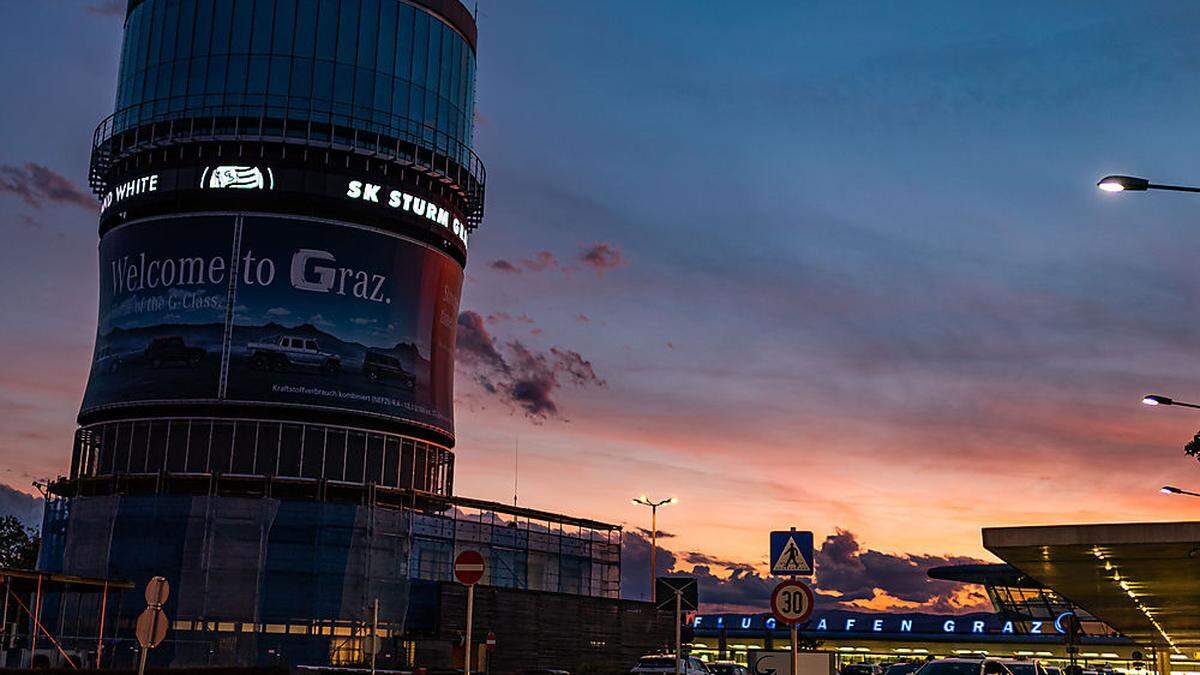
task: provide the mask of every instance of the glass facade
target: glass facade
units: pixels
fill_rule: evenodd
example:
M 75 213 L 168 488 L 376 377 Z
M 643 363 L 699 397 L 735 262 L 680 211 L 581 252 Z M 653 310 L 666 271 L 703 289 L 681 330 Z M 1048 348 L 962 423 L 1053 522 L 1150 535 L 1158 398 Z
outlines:
M 72 462 L 71 479 L 124 475 L 213 475 L 300 479 L 376 485 L 449 496 L 454 457 L 448 448 L 400 435 L 348 427 L 268 421 L 203 418 L 158 418 L 117 421 L 90 425 L 77 430 Z
M 471 145 L 474 93 L 475 54 L 471 45 L 454 29 L 424 9 L 399 0 L 145 0 L 133 6 L 126 23 L 118 83 L 114 128 L 118 131 L 151 121 L 175 118 L 229 115 L 265 115 L 273 118 L 329 122 L 383 133 L 402 138 L 421 138 L 432 146 Z

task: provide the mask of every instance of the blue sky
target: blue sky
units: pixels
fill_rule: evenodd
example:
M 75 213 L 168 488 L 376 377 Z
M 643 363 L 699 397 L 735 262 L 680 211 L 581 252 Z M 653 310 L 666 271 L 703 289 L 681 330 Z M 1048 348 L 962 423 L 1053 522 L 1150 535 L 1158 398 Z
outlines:
M 796 524 L 828 537 L 851 531 L 866 546 L 898 555 L 980 555 L 981 525 L 1174 518 L 1184 506 L 1154 493 L 1161 483 L 1199 484 L 1195 464 L 1179 451 L 1197 424 L 1180 411 L 1144 409 L 1136 403 L 1147 390 L 1200 398 L 1196 199 L 1174 194 L 1104 195 L 1093 184 L 1109 172 L 1200 184 L 1200 165 L 1191 151 L 1200 101 L 1200 6 L 1190 2 L 818 3 L 530 2 L 480 2 L 476 148 L 488 169 L 486 221 L 472 240 L 462 309 L 475 313 L 500 354 L 513 363 L 570 352 L 590 364 L 595 378 L 550 368 L 554 414 L 529 415 L 521 400 L 501 400 L 476 385 L 478 373 L 463 366 L 458 385 L 458 492 L 503 501 L 511 500 L 514 446 L 521 447 L 520 503 L 640 526 L 645 518 L 625 493 L 676 493 L 683 501 L 664 516 L 679 563 L 707 558 L 762 570 L 766 530 Z M 12 192 L 0 194 L 2 353 L 0 397 L 0 465 L 15 485 L 64 470 L 95 329 L 96 281 L 95 215 L 72 201 L 46 199 L 36 208 Z M 109 3 L 62 1 L 0 3 L 0 169 L 38 163 L 83 186 L 92 129 L 111 110 L 121 20 L 87 8 Z

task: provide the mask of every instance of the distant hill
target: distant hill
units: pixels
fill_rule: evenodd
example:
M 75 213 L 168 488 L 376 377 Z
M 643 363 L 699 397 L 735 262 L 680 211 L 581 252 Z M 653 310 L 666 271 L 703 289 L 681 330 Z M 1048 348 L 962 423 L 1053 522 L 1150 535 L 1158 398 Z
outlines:
M 41 525 L 44 500 L 39 497 L 33 497 L 5 484 L 0 483 L 0 517 L 12 515 L 16 517 L 28 527 L 39 529 Z

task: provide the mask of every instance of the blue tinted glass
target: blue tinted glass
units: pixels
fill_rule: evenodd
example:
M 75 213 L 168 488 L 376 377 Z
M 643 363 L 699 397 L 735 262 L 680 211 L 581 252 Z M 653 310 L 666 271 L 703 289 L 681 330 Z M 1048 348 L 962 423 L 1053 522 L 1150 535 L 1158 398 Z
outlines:
M 175 42 L 178 26 L 178 16 L 179 4 L 178 0 L 168 1 L 165 6 L 162 34 L 159 53 L 156 60 L 159 62 L 166 62 L 172 60 L 174 51 Z
M 385 0 L 381 3 L 380 12 L 380 22 L 378 48 L 377 68 L 383 74 L 389 76 L 393 73 L 396 31 L 397 3 L 393 0 Z
M 394 117 L 404 118 L 408 118 L 409 100 L 409 84 L 407 80 L 399 78 L 393 78 L 393 84 L 392 105 L 391 112 Z
M 299 56 L 312 56 L 315 48 L 317 9 L 317 0 L 299 0 L 297 6 L 295 35 L 293 52 Z
M 411 82 L 424 88 L 425 82 L 425 75 L 429 37 L 429 17 L 425 12 L 417 11 L 412 40 L 412 57 Z
M 241 93 L 245 91 L 246 85 L 246 77 L 248 66 L 248 57 L 244 56 L 232 56 L 229 58 L 226 81 L 226 91 L 232 93 Z
M 362 0 L 361 9 L 358 27 L 359 27 L 357 66 L 361 68 L 374 68 L 378 46 L 379 18 L 379 0 Z
M 182 0 L 179 7 L 178 28 L 175 44 L 174 59 L 182 59 L 190 56 L 195 17 L 195 0 Z
M 296 0 L 276 0 L 274 23 L 274 32 L 271 51 L 275 54 L 288 54 L 292 52 L 296 23 Z
M 411 79 L 412 46 L 415 17 L 414 8 L 403 3 L 398 6 L 395 66 L 394 71 L 395 75 L 406 80 Z
M 205 92 L 205 86 L 208 63 L 206 59 L 197 58 L 190 61 L 190 70 L 188 80 L 187 93 L 191 95 L 199 94 Z
M 358 0 L 342 0 L 338 26 L 337 58 L 338 63 L 353 64 L 357 53 L 357 28 L 359 4 Z
M 231 29 L 230 54 L 248 54 L 250 47 L 250 36 L 252 21 L 251 11 L 254 6 L 250 0 L 241 0 L 234 3 Z
M 334 102 L 349 104 L 353 102 L 354 73 L 354 69 L 350 66 L 340 64 L 335 67 L 334 88 L 333 98 Z
M 316 61 L 313 67 L 313 79 L 312 98 L 327 103 L 332 100 L 333 72 L 333 64 L 327 61 Z M 329 108 L 326 104 L 325 109 Z
M 231 27 L 233 12 L 233 0 L 215 0 L 213 16 L 214 16 L 211 43 L 211 53 L 228 53 L 230 47 Z
M 210 45 L 213 17 L 213 5 L 211 1 L 204 0 L 196 3 L 196 15 L 192 49 L 191 54 L 196 57 L 206 57 L 210 52 Z
M 388 77 L 378 77 L 375 82 L 375 98 L 373 106 L 374 110 L 384 113 L 390 112 L 392 100 L 392 78 Z
M 418 83 L 423 85 L 428 92 L 436 95 L 437 89 L 440 64 L 442 30 L 440 22 L 431 19 L 428 23 L 428 42 L 427 59 L 424 69 L 424 76 Z
M 268 92 L 273 95 L 284 95 L 288 94 L 290 73 L 290 58 L 276 56 L 271 58 Z
M 335 55 L 337 35 L 338 6 L 335 0 L 320 0 L 319 11 L 317 22 L 316 58 L 321 59 L 333 60 Z
M 355 70 L 356 76 L 356 81 L 354 97 L 355 107 L 361 111 L 370 111 L 374 101 L 374 90 L 375 72 L 361 68 Z M 355 114 L 361 114 L 360 111 Z
M 269 70 L 269 58 L 264 56 L 254 56 L 250 58 L 246 90 L 248 94 L 260 94 L 266 92 L 267 82 Z
M 152 13 L 148 25 L 148 42 L 146 48 L 146 54 L 145 63 L 148 68 L 158 63 L 158 52 L 162 35 L 162 24 L 164 16 L 163 6 L 158 3 L 151 4 Z
M 214 56 L 208 62 L 208 73 L 206 87 L 206 93 L 219 93 L 224 89 L 226 73 L 226 69 L 228 58 L 224 56 Z
M 295 99 L 306 99 L 312 96 L 312 87 L 314 75 L 312 61 L 308 59 L 295 59 L 292 64 L 291 81 L 291 96 Z M 307 102 L 302 100 L 296 100 L 293 102 L 307 108 Z
M 274 0 L 255 0 L 255 7 L 251 31 L 251 52 L 257 54 L 269 53 L 270 49 L 273 26 L 272 20 Z

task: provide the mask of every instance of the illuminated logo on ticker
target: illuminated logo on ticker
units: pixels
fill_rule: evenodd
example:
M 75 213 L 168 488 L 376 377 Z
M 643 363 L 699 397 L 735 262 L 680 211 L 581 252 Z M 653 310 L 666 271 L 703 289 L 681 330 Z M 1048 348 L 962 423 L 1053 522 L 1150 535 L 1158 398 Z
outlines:
M 268 167 L 264 170 L 256 166 L 225 165 L 214 167 L 205 167 L 201 177 L 201 188 L 220 189 L 274 189 L 273 171 Z

